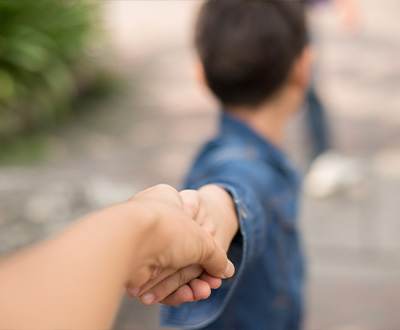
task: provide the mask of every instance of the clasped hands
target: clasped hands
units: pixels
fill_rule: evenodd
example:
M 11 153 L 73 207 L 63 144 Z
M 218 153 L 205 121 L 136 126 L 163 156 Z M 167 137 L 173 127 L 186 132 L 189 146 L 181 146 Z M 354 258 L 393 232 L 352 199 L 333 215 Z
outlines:
M 191 302 L 208 298 L 211 293 L 211 289 L 217 289 L 221 284 L 221 278 L 214 276 L 205 270 L 201 264 L 194 264 L 178 269 L 167 267 L 163 268 L 156 266 L 154 267 L 150 278 L 145 284 L 135 287 L 128 285 L 126 289 L 127 295 L 134 298 L 139 297 L 142 304 L 147 305 L 155 304 L 159 302 L 168 305 L 177 305 L 186 302 Z M 238 229 L 238 225 L 235 208 L 231 197 L 225 190 L 215 185 L 207 185 L 198 190 L 186 190 L 179 192 L 171 192 L 172 188 L 164 186 L 171 198 L 201 229 L 211 235 L 218 249 L 222 249 L 227 252 L 230 244 Z M 228 266 L 224 274 L 224 278 L 231 277 L 234 272 L 234 266 L 228 259 Z M 142 197 L 140 193 L 133 198 Z M 151 192 L 154 193 L 154 188 L 150 188 Z M 182 237 L 176 237 L 177 241 Z M 144 194 L 149 193 L 146 190 Z

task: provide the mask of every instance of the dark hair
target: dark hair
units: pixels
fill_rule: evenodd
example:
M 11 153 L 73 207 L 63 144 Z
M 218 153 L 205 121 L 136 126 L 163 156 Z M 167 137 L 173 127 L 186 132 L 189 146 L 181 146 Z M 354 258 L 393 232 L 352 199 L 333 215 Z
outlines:
M 195 42 L 199 55 L 204 67 L 205 74 L 209 87 L 224 105 L 245 105 L 256 106 L 264 101 L 282 86 L 294 61 L 304 48 L 306 42 L 305 21 L 302 2 L 298 0 L 208 0 L 203 6 L 199 14 L 195 32 Z

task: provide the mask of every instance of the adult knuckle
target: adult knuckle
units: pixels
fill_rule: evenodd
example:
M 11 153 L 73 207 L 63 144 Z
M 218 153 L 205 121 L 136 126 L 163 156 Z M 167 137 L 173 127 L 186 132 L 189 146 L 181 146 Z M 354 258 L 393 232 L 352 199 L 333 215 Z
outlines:
M 180 287 L 186 284 L 187 282 L 187 269 L 186 269 L 179 272 L 178 281 L 178 287 Z
M 159 190 L 167 192 L 178 193 L 178 191 L 173 187 L 167 184 L 163 183 L 159 184 L 154 187 Z
M 157 288 L 157 292 L 160 297 L 164 297 L 168 296 L 171 292 L 171 288 L 170 290 L 171 285 L 170 285 L 169 281 L 163 281 L 161 282 L 160 282 Z

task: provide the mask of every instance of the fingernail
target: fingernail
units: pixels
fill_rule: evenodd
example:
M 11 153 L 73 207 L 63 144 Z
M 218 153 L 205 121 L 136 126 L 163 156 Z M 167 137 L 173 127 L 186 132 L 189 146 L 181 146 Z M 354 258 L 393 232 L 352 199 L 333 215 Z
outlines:
M 235 268 L 232 262 L 228 259 L 228 264 L 226 269 L 223 275 L 224 275 L 225 278 L 229 278 L 232 277 L 235 271 Z
M 152 304 L 155 299 L 155 296 L 151 293 L 148 292 L 144 294 L 141 298 L 142 302 L 147 305 L 148 305 Z
M 152 276 L 150 277 L 155 278 L 157 276 L 160 270 L 160 268 L 158 267 L 154 267 L 152 272 Z
M 136 287 L 138 288 L 128 288 L 128 290 L 132 295 L 136 297 L 136 295 L 137 297 L 140 291 L 141 291 L 141 287 Z

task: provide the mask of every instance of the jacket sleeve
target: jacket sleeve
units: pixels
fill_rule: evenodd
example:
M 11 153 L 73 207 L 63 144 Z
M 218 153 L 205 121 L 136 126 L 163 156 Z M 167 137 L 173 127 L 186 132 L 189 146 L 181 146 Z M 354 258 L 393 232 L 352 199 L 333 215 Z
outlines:
M 188 189 L 197 189 L 206 184 L 215 184 L 225 189 L 232 197 L 235 204 L 240 228 L 229 249 L 228 255 L 234 264 L 237 272 L 231 279 L 225 280 L 219 289 L 213 291 L 208 299 L 195 302 L 182 304 L 178 307 L 163 306 L 160 319 L 161 325 L 173 327 L 182 327 L 190 329 L 195 329 L 205 327 L 220 316 L 238 284 L 241 280 L 243 274 L 251 265 L 254 259 L 264 250 L 268 220 L 267 210 L 264 201 L 268 194 L 267 190 L 269 178 L 268 167 L 244 162 L 231 162 L 215 168 L 212 173 L 208 173 L 207 178 L 189 181 Z

